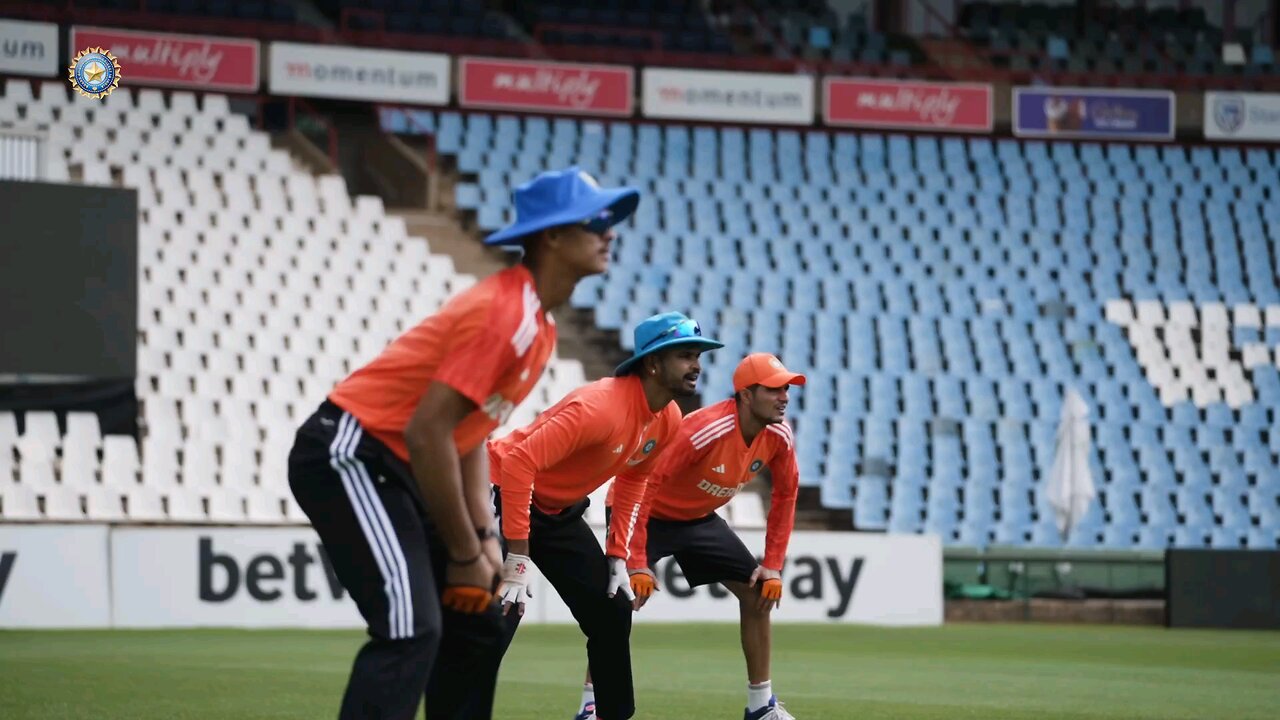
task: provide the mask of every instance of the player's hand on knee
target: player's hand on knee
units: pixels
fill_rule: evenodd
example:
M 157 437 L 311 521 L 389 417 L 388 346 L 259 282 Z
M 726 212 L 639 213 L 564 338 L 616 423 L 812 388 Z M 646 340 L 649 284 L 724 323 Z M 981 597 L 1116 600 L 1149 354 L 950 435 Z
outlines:
M 526 602 L 532 595 L 528 585 L 528 574 L 532 564 L 531 560 L 528 556 L 509 552 L 504 563 L 502 575 L 502 581 L 499 587 L 498 594 L 503 604 L 503 615 L 508 614 L 514 607 L 519 616 L 524 614 Z
M 781 604 L 782 590 L 781 572 L 762 566 L 757 566 L 750 579 L 748 586 L 753 587 L 759 586 L 760 597 L 757 608 L 763 611 L 769 611 Z
M 494 595 L 484 588 L 468 586 L 447 586 L 443 594 L 442 603 L 445 607 L 454 611 L 467 614 L 481 614 L 490 606 L 494 599 Z
M 474 614 L 483 612 L 493 600 L 493 590 L 495 586 L 496 570 L 487 556 L 482 551 L 473 559 L 461 562 L 450 561 L 446 567 L 445 588 L 441 601 L 444 606 L 459 612 Z
M 618 557 L 608 557 L 609 577 L 606 593 L 608 597 L 614 598 L 620 591 L 627 600 L 634 601 L 636 597 L 632 589 L 625 559 Z
M 656 577 L 652 571 L 647 568 L 629 570 L 630 587 L 635 596 L 633 603 L 633 610 L 638 610 L 643 607 L 650 597 L 659 590 L 656 583 Z

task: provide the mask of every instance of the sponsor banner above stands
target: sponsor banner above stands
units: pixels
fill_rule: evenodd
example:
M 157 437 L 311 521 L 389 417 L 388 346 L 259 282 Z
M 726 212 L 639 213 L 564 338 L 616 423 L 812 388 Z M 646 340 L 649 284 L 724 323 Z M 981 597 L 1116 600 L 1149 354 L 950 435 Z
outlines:
M 110 623 L 110 604 L 108 550 L 108 529 L 106 525 L 0 525 L 0 628 L 27 627 L 58 628 L 81 627 L 108 627 Z
M 56 75 L 64 66 L 58 51 L 58 25 L 50 23 L 0 19 L 0 73 L 45 76 Z
M 823 81 L 824 122 L 828 125 L 858 127 L 976 132 L 991 132 L 993 125 L 993 91 L 991 85 L 827 77 Z
M 1175 127 L 1175 97 L 1171 91 L 1109 90 L 1082 88 L 1016 87 L 1013 91 L 1013 115 L 1014 135 L 1021 137 L 1173 140 Z
M 258 627 L 360 627 L 364 624 L 355 606 L 337 580 L 316 534 L 309 528 L 116 528 L 111 536 L 112 616 L 115 627 L 173 627 L 196 626 Z
M 443 54 L 276 42 L 270 44 L 268 82 L 270 92 L 275 94 L 412 104 L 439 105 L 448 104 L 450 97 L 450 57 Z
M 234 92 L 256 92 L 259 86 L 260 46 L 256 40 L 77 26 L 72 28 L 69 52 L 73 54 L 88 47 L 101 47 L 111 52 L 119 61 L 122 79 L 126 85 L 156 85 L 185 88 Z
M 526 110 L 609 116 L 629 116 L 633 113 L 634 73 L 631 67 L 466 57 L 460 58 L 459 103 L 465 107 Z
M 814 80 L 810 75 L 681 70 L 662 68 L 644 68 L 642 72 L 643 114 L 647 117 L 755 123 L 809 125 L 814 121 Z
M 1206 92 L 1204 98 L 1204 130 L 1206 138 L 1222 140 L 1249 140 L 1280 141 L 1280 93 Z

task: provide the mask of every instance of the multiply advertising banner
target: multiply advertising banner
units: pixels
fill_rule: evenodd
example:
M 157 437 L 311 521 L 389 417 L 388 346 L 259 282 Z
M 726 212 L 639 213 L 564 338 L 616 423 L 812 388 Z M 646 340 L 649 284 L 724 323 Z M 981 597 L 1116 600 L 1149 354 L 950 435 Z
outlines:
M 1018 87 L 1013 89 L 1014 134 L 1020 137 L 1173 140 L 1175 127 L 1175 97 L 1171 91 L 1109 90 L 1082 88 Z
M 0 19 L 0 73 L 44 76 L 55 75 L 66 66 L 59 58 L 58 46 L 58 25 L 51 23 Z
M 25 525 L 0 527 L 0 627 L 364 627 L 360 614 L 336 576 L 316 534 L 309 527 L 175 528 Z M 941 543 L 936 536 L 816 532 L 794 533 L 783 574 L 784 597 L 774 616 L 779 621 L 793 621 L 895 625 L 937 625 L 943 620 Z M 720 585 L 691 588 L 670 557 L 656 564 L 659 592 L 635 617 L 638 622 L 737 622 L 737 601 Z M 553 588 L 535 571 L 525 623 L 573 623 L 573 619 Z M 764 532 L 742 532 L 742 539 L 753 552 L 763 553 Z
M 1204 130 L 1206 138 L 1220 140 L 1247 140 L 1280 141 L 1280 94 L 1269 93 L 1206 92 L 1204 98 Z
M 119 61 L 122 76 L 127 84 L 153 85 L 234 92 L 256 92 L 259 85 L 260 49 L 257 40 L 76 26 L 72 28 L 70 53 L 74 54 L 88 47 L 101 47 L 111 52 Z
M 826 77 L 823 82 L 824 123 L 836 126 L 989 133 L 993 126 L 993 91 L 990 85 Z
M 435 105 L 448 104 L 450 96 L 450 59 L 447 55 L 404 51 L 276 42 L 270 45 L 268 86 L 271 93 L 298 96 Z
M 642 72 L 643 114 L 649 117 L 733 122 L 810 125 L 814 118 L 814 80 L 809 75 L 683 70 L 660 68 L 644 68 Z
M 465 107 L 526 110 L 608 116 L 629 116 L 633 113 L 634 72 L 630 67 L 464 57 L 460 59 L 459 102 Z

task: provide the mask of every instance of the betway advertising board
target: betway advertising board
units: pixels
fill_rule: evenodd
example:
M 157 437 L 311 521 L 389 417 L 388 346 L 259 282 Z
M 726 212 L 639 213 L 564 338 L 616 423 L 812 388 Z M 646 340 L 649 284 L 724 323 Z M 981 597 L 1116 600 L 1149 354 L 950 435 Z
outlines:
M 256 92 L 259 85 L 260 46 L 256 40 L 184 34 L 147 32 L 109 28 L 74 26 L 71 33 L 70 52 L 75 53 L 90 47 L 101 47 L 110 51 L 118 60 L 121 67 L 121 76 L 126 84 L 155 85 L 203 90 L 239 92 Z
M 593 65 L 506 59 L 464 57 L 459 60 L 459 104 L 465 107 L 526 110 L 608 116 L 629 116 L 633 113 L 634 71 L 627 66 Z
M 314 532 L 308 527 L 260 528 L 141 527 L 0 525 L 0 627 L 364 627 L 357 610 L 338 580 Z M 935 625 L 942 622 L 942 550 L 937 537 L 801 531 L 793 536 L 784 576 L 784 598 L 774 617 L 778 620 L 891 625 Z M 637 622 L 738 621 L 736 600 L 719 586 L 690 588 L 674 562 L 667 558 L 656 566 L 660 591 L 636 616 Z M 552 588 L 538 574 L 524 622 L 573 623 L 573 619 Z M 764 534 L 746 531 L 742 537 L 753 552 L 763 552 Z
M 45 76 L 58 74 L 65 66 L 60 60 L 58 49 L 58 26 L 53 23 L 0 19 L 0 73 L 10 73 L 26 75 Z
M 275 42 L 270 44 L 268 83 L 270 93 L 312 97 L 434 105 L 448 104 L 450 96 L 450 57 L 442 54 L 321 45 Z
M 838 532 L 797 532 L 792 536 L 783 573 L 784 592 L 781 604 L 772 614 L 776 621 L 830 622 L 902 626 L 937 625 L 943 622 L 942 547 L 937 535 L 892 535 Z M 665 558 L 655 568 L 660 591 L 635 615 L 636 622 L 738 622 L 738 604 L 736 598 L 720 585 L 690 587 L 673 558 Z M 555 623 L 572 623 L 574 619 L 549 584 L 540 580 L 526 618 Z M 739 533 L 747 547 L 760 558 L 763 554 L 765 534 L 757 531 Z
M 648 117 L 754 123 L 808 125 L 814 120 L 814 80 L 808 75 L 715 71 L 680 70 L 663 68 L 644 68 L 642 72 L 643 114 Z
M 1280 93 L 1206 92 L 1204 98 L 1204 130 L 1206 138 L 1218 140 L 1247 140 L 1280 141 Z
M 231 627 L 362 627 L 363 620 L 335 576 L 316 534 L 309 528 L 136 528 L 113 530 L 111 542 L 112 624 L 116 627 L 224 626 Z
M 860 78 L 825 77 L 823 81 L 824 123 L 833 126 L 972 132 L 991 132 L 993 124 L 993 93 L 991 85 L 887 80 Z
M 111 623 L 109 581 L 108 528 L 104 525 L 0 525 L 0 627 L 48 628 L 109 627 Z

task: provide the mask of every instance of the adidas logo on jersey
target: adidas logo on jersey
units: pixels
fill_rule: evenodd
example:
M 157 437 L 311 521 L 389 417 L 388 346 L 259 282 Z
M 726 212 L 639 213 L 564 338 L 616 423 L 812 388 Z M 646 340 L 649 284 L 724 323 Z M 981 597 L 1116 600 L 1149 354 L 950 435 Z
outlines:
M 725 465 L 721 464 L 712 468 L 712 471 L 718 473 L 723 474 L 725 471 Z
M 620 444 L 613 450 L 613 454 L 621 454 L 624 449 L 624 445 Z

